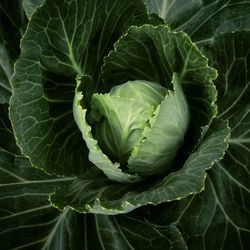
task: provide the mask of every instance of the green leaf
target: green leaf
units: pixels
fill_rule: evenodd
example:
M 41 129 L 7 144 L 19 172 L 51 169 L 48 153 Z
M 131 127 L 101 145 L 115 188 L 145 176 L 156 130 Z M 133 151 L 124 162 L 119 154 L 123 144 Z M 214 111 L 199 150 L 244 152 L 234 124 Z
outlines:
M 12 92 L 10 84 L 10 79 L 13 73 L 13 64 L 10 56 L 6 48 L 3 44 L 0 43 L 0 104 L 8 103 Z
M 230 146 L 224 160 L 218 163 L 209 171 L 205 187 L 205 191 L 188 199 L 184 199 L 175 203 L 171 208 L 167 207 L 165 211 L 167 219 L 165 222 L 166 224 L 174 222 L 183 234 L 189 248 L 194 249 L 198 248 L 202 250 L 209 249 L 239 249 L 244 250 L 248 248 L 250 231 L 249 223 L 250 213 L 249 200 L 250 196 L 249 175 L 249 165 L 242 165 L 238 163 L 238 150 L 234 150 L 235 146 Z
M 142 176 L 158 175 L 165 174 L 173 166 L 173 162 L 178 150 L 184 141 L 184 137 L 188 127 L 190 118 L 189 115 L 189 108 L 184 94 L 181 87 L 177 74 L 174 74 L 172 82 L 173 86 L 173 91 L 168 91 L 165 98 L 155 111 L 153 116 L 150 120 L 150 126 L 144 128 L 144 139 L 139 142 L 134 148 L 128 161 L 129 172 L 138 174 Z
M 68 208 L 61 212 L 51 206 L 48 201 L 48 196 L 59 183 L 66 183 L 74 178 L 60 178 L 53 176 L 49 176 L 42 171 L 31 167 L 28 159 L 22 156 L 19 149 L 15 144 L 15 140 L 8 117 L 8 105 L 0 105 L 0 202 L 1 206 L 0 213 L 0 238 L 2 250 L 17 249 L 65 249 L 76 250 L 99 249 L 106 249 L 110 250 L 121 249 L 127 250 L 139 248 L 146 249 L 161 249 L 166 246 L 173 250 L 186 249 L 186 245 L 178 229 L 174 226 L 156 226 L 146 221 L 142 217 L 135 214 L 125 215 L 116 217 L 101 215 L 86 215 L 80 214 Z
M 199 46 L 208 43 L 213 40 L 214 37 L 221 33 L 250 28 L 250 18 L 249 14 L 250 10 L 250 0 L 227 0 L 229 1 L 221 0 L 197 1 L 175 0 L 144 0 L 150 12 L 158 14 L 172 28 L 177 31 L 185 31 Z
M 96 241 L 101 243 L 100 244 L 99 248 L 91 248 L 94 249 L 101 249 L 114 250 L 119 249 L 123 250 L 142 249 L 153 249 L 183 250 L 187 250 L 186 244 L 181 235 L 178 229 L 174 226 L 161 227 L 155 226 L 143 220 L 143 218 L 138 216 L 134 216 L 130 214 L 127 215 L 108 216 L 102 215 L 95 215 L 95 225 L 97 230 L 97 234 Z
M 68 205 L 81 212 L 90 212 L 95 213 L 110 214 L 110 215 L 129 212 L 134 209 L 147 204 L 157 204 L 174 200 L 178 200 L 191 194 L 199 192 L 204 188 L 204 182 L 206 174 L 205 170 L 211 168 L 215 161 L 221 159 L 228 145 L 229 130 L 226 123 L 217 120 L 209 130 L 196 152 L 192 153 L 187 160 L 184 165 L 180 170 L 171 173 L 162 179 L 132 184 L 116 183 L 110 180 L 105 176 L 94 168 L 88 171 L 84 176 L 73 181 L 68 185 L 62 185 L 51 197 L 51 202 L 61 210 Z
M 17 0 L 15 4 L 14 3 L 7 0 L 2 0 L 0 3 L 0 20 L 4 25 L 0 25 L 0 43 L 6 46 L 7 50 L 11 53 L 12 56 L 16 58 L 19 56 L 20 50 L 20 40 L 26 28 L 26 23 L 27 21 L 21 3 L 21 1 Z
M 123 83 L 129 80 L 135 80 L 140 79 L 159 83 L 163 86 L 169 88 L 174 73 L 177 73 L 180 82 L 188 103 L 190 109 L 191 123 L 189 133 L 190 137 L 190 141 L 195 141 L 200 135 L 202 126 L 207 126 L 215 115 L 217 111 L 215 103 L 217 93 L 215 87 L 212 82 L 217 76 L 216 71 L 208 66 L 206 58 L 201 53 L 186 34 L 182 32 L 172 32 L 166 25 L 161 25 L 156 27 L 149 25 L 144 25 L 140 27 L 131 27 L 126 35 L 123 36 L 115 45 L 115 50 L 111 52 L 105 57 L 104 64 L 102 68 L 104 81 L 107 86 L 111 86 Z
M 147 16 L 145 5 L 139 1 L 132 0 L 127 3 L 122 0 L 112 1 L 107 0 L 103 1 L 81 0 L 66 1 L 52 0 L 44 3 L 33 15 L 21 44 L 22 53 L 20 58 L 16 64 L 15 73 L 12 80 L 13 94 L 11 101 L 10 114 L 17 140 L 24 154 L 29 157 L 33 165 L 44 169 L 48 172 L 63 175 L 81 175 L 89 165 L 87 158 L 87 150 L 80 133 L 74 121 L 72 110 L 72 104 L 74 96 L 76 74 L 89 74 L 95 81 L 98 77 L 103 57 L 112 48 L 113 44 L 130 25 L 143 23 Z
M 32 15 L 38 7 L 42 5 L 45 1 L 46 0 L 22 0 L 23 9 L 24 9 L 26 14 L 29 20 L 32 16 Z
M 142 104 L 140 105 L 145 105 L 149 104 L 154 107 L 157 107 L 162 100 L 163 100 L 165 96 L 167 91 L 165 88 L 158 84 L 154 82 L 150 82 L 141 80 L 137 80 L 135 81 L 131 81 L 115 86 L 111 89 L 110 94 L 113 96 L 136 100 Z
M 11 95 L 12 91 L 10 84 L 10 80 L 13 73 L 14 63 L 18 56 L 20 51 L 19 46 L 20 39 L 23 33 L 26 26 L 26 22 L 24 14 L 21 6 L 18 0 L 13 7 L 13 3 L 9 1 L 1 1 L 0 6 L 0 23 L 4 25 L 0 25 L 0 104 L 8 103 Z
M 249 37 L 250 33 L 248 29 L 240 31 L 218 35 L 212 42 L 203 48 L 204 53 L 206 53 L 209 58 L 212 65 L 217 68 L 220 73 L 215 83 L 218 90 L 218 105 L 219 117 L 226 120 L 231 118 L 247 105 L 249 105 L 250 83 L 250 70 L 249 72 L 250 58 L 249 51 L 250 41 Z
M 103 153 L 98 144 L 97 140 L 93 138 L 91 128 L 87 122 L 86 117 L 87 109 L 81 107 L 81 102 L 83 98 L 83 93 L 77 89 L 82 88 L 81 85 L 84 85 L 86 80 L 89 80 L 85 77 L 83 78 L 77 78 L 77 85 L 76 90 L 73 107 L 74 113 L 74 118 L 82 134 L 83 139 L 86 143 L 89 150 L 89 159 L 95 166 L 101 170 L 112 180 L 120 182 L 134 182 L 140 179 L 138 176 L 125 173 L 120 169 L 120 163 L 114 163 Z
M 249 70 L 250 60 L 249 50 L 250 42 L 250 31 L 243 30 L 232 33 L 227 33 L 217 36 L 210 45 L 205 48 L 205 51 L 210 57 L 211 62 L 218 68 L 221 73 L 216 83 L 218 87 L 218 92 L 219 116 L 224 119 L 228 119 L 231 130 L 231 138 L 229 147 L 223 160 L 219 161 L 215 165 L 208 173 L 205 189 L 201 194 L 180 201 L 174 204 L 170 212 L 168 208 L 166 223 L 171 223 L 176 220 L 178 227 L 184 235 L 190 249 L 228 249 L 239 249 L 243 250 L 248 248 L 249 244 L 250 229 L 249 225 L 250 215 L 250 187 L 249 183 L 250 175 L 250 104 L 249 98 L 250 90 L 250 74 Z
M 0 213 L 0 233 L 1 249 L 57 249 L 61 246 L 68 246 L 67 249 L 75 249 L 80 236 L 77 227 L 76 213 L 68 209 L 63 212 L 58 211 L 49 204 L 48 197 L 59 183 L 66 182 L 74 178 L 57 178 L 53 176 L 49 176 L 40 170 L 32 168 L 27 158 L 22 156 L 19 149 L 16 145 L 14 136 L 11 130 L 11 126 L 8 117 L 8 109 L 7 105 L 0 105 L 0 197 L 1 206 Z M 75 235 L 72 240 L 71 234 L 73 231 Z

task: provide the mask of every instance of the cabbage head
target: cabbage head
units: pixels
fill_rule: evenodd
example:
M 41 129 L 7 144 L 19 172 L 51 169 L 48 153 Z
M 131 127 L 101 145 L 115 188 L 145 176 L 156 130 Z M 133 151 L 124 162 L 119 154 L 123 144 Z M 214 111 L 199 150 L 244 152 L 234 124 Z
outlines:
M 74 116 L 77 124 L 89 149 L 89 159 L 93 163 L 111 179 L 116 181 L 125 182 L 130 182 L 139 181 L 141 177 L 147 177 L 153 175 L 162 175 L 167 173 L 171 167 L 178 150 L 182 144 L 189 124 L 189 110 L 187 102 L 176 74 L 175 73 L 172 84 L 173 90 L 168 90 L 162 86 L 156 83 L 142 80 L 129 81 L 123 84 L 112 87 L 109 93 L 103 94 L 96 93 L 92 95 L 89 114 L 87 115 L 88 110 L 81 107 L 81 101 L 84 97 L 77 89 L 74 104 Z M 93 133 L 87 122 L 87 119 L 93 128 Z

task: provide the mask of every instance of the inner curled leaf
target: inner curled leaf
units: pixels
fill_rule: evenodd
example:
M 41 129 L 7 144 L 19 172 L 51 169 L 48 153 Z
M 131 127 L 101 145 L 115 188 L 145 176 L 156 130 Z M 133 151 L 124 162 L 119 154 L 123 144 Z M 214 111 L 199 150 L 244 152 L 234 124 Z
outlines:
M 121 166 L 125 166 L 133 148 L 142 140 L 145 127 L 149 126 L 149 120 L 152 116 L 156 108 L 162 101 L 166 93 L 166 89 L 155 83 L 140 80 L 138 81 L 131 81 L 115 87 L 107 94 L 94 94 L 92 98 L 90 118 L 95 123 L 94 130 L 94 135 L 102 149 L 106 154 L 114 160 L 120 162 Z

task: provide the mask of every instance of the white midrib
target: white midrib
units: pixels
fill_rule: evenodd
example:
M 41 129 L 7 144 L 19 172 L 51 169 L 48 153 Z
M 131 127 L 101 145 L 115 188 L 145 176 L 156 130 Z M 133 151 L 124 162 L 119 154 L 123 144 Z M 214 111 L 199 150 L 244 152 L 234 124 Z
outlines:
M 70 60 L 74 69 L 75 69 L 78 75 L 83 75 L 83 71 L 82 70 L 79 66 L 75 59 L 74 54 L 72 48 L 72 43 L 69 39 L 64 23 L 59 9 L 57 7 L 58 14 L 60 18 L 61 24 L 63 29 L 64 35 L 66 39 L 68 46 L 68 57 Z
M 6 90 L 11 93 L 12 92 L 11 88 L 10 88 L 1 82 L 0 83 L 0 87 L 4 88 Z
M 36 180 L 32 181 L 26 180 L 19 182 L 15 182 L 3 184 L 0 184 L 0 188 L 1 187 L 20 185 L 37 184 L 46 183 L 61 182 L 74 180 L 76 178 L 74 177 L 68 177 L 66 178 L 51 179 L 45 180 L 38 180 L 38 181 Z
M 66 208 L 58 217 L 58 219 L 56 223 L 53 228 L 49 234 L 46 238 L 47 238 L 42 248 L 41 249 L 43 250 L 50 249 L 49 247 L 57 231 L 60 226 L 60 225 L 66 217 L 66 216 L 70 209 L 68 208 Z

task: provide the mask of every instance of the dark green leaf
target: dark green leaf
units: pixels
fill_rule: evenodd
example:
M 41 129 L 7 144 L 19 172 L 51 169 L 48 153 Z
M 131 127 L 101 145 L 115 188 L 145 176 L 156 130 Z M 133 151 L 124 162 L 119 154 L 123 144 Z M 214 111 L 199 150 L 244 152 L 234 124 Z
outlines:
M 113 44 L 126 29 L 132 24 L 138 24 L 147 18 L 145 6 L 139 1 L 132 0 L 127 3 L 122 0 L 112 1 L 108 0 L 102 1 L 83 0 L 65 1 L 53 0 L 47 2 L 33 14 L 29 27 L 21 43 L 22 54 L 16 65 L 15 72 L 12 83 L 14 91 L 11 103 L 11 117 L 18 142 L 24 154 L 29 156 L 33 164 L 51 173 L 64 174 L 64 175 L 81 174 L 88 163 L 87 158 L 87 151 L 79 131 L 76 127 L 72 113 L 72 107 L 75 85 L 75 78 L 77 74 L 90 73 L 94 78 L 98 76 L 103 56 L 112 48 Z
M 5 45 L 0 43 L 0 104 L 8 103 L 12 92 L 10 84 L 10 79 L 13 73 L 13 63 Z
M 164 19 L 166 23 L 172 27 L 173 29 L 183 31 L 190 35 L 193 40 L 199 44 L 203 44 L 212 40 L 218 34 L 224 32 L 229 32 L 246 28 L 250 28 L 250 0 L 215 0 L 197 1 L 175 0 L 145 0 L 146 4 L 148 7 L 149 11 L 157 14 Z
M 208 172 L 208 176 L 204 192 L 189 199 L 185 199 L 178 202 L 173 206 L 172 211 L 168 210 L 167 215 L 167 223 L 177 220 L 182 233 L 183 233 L 190 249 L 240 249 L 244 250 L 249 248 L 250 226 L 249 227 L 250 214 L 250 187 L 249 183 L 250 175 L 250 105 L 249 97 L 250 87 L 250 75 L 249 71 L 250 63 L 250 56 L 249 52 L 250 44 L 250 31 L 240 31 L 233 33 L 223 34 L 215 38 L 213 42 L 205 48 L 205 52 L 210 55 L 210 59 L 219 70 L 220 74 L 217 83 L 219 93 L 218 100 L 220 115 L 223 119 L 228 119 L 232 134 L 231 135 L 230 145 L 223 160 L 216 163 L 214 167 Z
M 9 1 L 7 0 L 1 0 L 0 5 L 0 38 L 1 44 L 5 44 L 7 49 L 12 55 L 12 56 L 16 57 L 19 55 L 20 51 L 20 40 L 26 28 L 26 18 L 20 0 Z
M 118 217 L 101 215 L 83 215 L 73 211 L 69 207 L 61 212 L 51 206 L 48 201 L 48 196 L 59 183 L 66 182 L 73 178 L 57 178 L 46 174 L 40 170 L 31 167 L 29 161 L 20 154 L 20 151 L 16 145 L 7 114 L 8 109 L 7 105 L 0 105 L 0 208 L 0 238 L 2 250 L 19 249 L 70 250 L 104 249 L 111 250 L 119 249 L 124 250 L 139 249 L 162 249 L 163 247 L 172 250 L 182 250 L 186 249 L 186 245 L 178 229 L 174 226 L 166 227 L 159 227 L 144 221 L 143 217 L 136 215 L 123 215 Z
M 20 1 L 14 1 L 2 0 L 0 3 L 0 104 L 8 103 L 11 95 L 10 79 L 13 73 L 13 69 L 15 61 L 19 55 L 20 50 L 19 49 L 19 45 L 20 39 L 25 29 L 26 25 L 26 21 Z
M 242 108 L 244 109 L 246 105 L 249 105 L 250 85 L 250 69 L 249 71 L 250 63 L 250 30 L 237 31 L 237 32 L 221 34 L 213 39 L 213 41 L 203 48 L 204 52 L 209 58 L 211 63 L 220 73 L 215 83 L 218 90 L 218 105 L 219 117 L 226 119 L 224 120 L 233 118 L 235 114 L 242 113 Z
M 59 179 L 53 176 L 49 176 L 40 170 L 31 167 L 29 161 L 20 154 L 20 151 L 15 144 L 15 140 L 11 128 L 7 113 L 8 109 L 7 105 L 0 105 L 0 208 L 0 233 L 1 249 L 5 250 L 14 249 L 76 249 L 80 236 L 78 232 L 78 226 L 75 213 L 68 209 L 63 212 L 60 212 L 51 206 L 48 201 L 48 196 L 53 192 L 55 187 L 60 183 L 72 180 L 72 178 L 63 178 Z M 73 239 L 71 234 L 74 235 Z
M 200 194 L 188 199 L 185 199 L 175 203 L 172 208 L 168 208 L 164 211 L 167 217 L 166 224 L 176 221 L 178 227 L 182 233 L 190 249 L 218 249 L 229 250 L 239 249 L 243 250 L 248 249 L 250 232 L 249 222 L 250 214 L 249 195 L 250 191 L 249 180 L 249 165 L 241 166 L 232 158 L 238 155 L 231 155 L 232 148 L 230 148 L 224 160 L 220 162 L 209 171 L 204 191 Z M 241 170 L 236 169 L 241 167 Z
M 92 231 L 90 236 L 89 234 L 89 238 L 96 239 L 91 243 L 86 245 L 85 250 L 90 249 L 117 250 L 117 249 L 122 250 L 148 249 L 153 250 L 157 249 L 159 250 L 163 249 L 174 250 L 187 250 L 186 244 L 181 235 L 178 229 L 174 226 L 161 227 L 155 226 L 146 221 L 141 217 L 130 214 L 128 215 L 109 216 L 103 215 L 92 215 L 86 216 L 87 220 L 85 226 L 86 232 Z
M 149 181 L 133 184 L 121 184 L 110 180 L 105 176 L 94 168 L 82 177 L 77 179 L 70 184 L 62 185 L 51 198 L 53 204 L 61 209 L 69 205 L 82 212 L 88 212 L 110 214 L 126 213 L 138 207 L 148 204 L 157 204 L 164 202 L 180 199 L 194 193 L 200 192 L 204 187 L 204 182 L 206 174 L 205 170 L 212 167 L 215 161 L 221 159 L 228 144 L 228 137 L 229 129 L 225 123 L 217 121 L 210 129 L 204 140 L 197 150 L 197 151 L 190 155 L 183 167 L 178 171 L 171 173 L 161 180 L 153 181 Z

